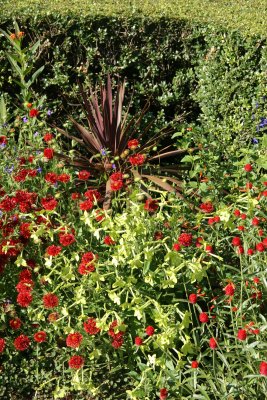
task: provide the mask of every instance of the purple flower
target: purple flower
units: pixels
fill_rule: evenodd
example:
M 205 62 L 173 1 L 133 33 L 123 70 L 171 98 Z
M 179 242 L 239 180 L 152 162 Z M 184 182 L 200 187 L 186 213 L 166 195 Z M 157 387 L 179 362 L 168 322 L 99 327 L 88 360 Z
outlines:
M 104 148 L 103 148 L 100 150 L 102 155 L 104 156 L 107 155 L 107 154 Z
M 50 109 L 47 111 L 47 115 L 50 116 L 51 116 L 52 112 Z
M 38 133 L 40 132 L 36 131 L 33 136 L 36 137 L 40 134 Z
M 252 139 L 252 144 L 258 144 L 259 141 L 257 140 L 259 139 L 253 138 Z
M 23 122 L 25 123 L 29 122 L 28 121 L 27 117 L 23 117 Z
M 38 173 L 41 173 L 42 172 L 42 168 L 40 167 L 38 167 L 37 170 Z
M 115 169 L 116 169 L 116 165 L 114 164 L 112 164 L 112 168 Z

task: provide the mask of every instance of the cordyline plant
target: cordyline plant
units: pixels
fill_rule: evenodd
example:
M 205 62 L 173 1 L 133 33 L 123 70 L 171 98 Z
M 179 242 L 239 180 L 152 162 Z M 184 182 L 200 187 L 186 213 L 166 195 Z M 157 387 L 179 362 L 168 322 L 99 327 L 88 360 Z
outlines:
M 165 147 L 156 154 L 149 156 L 150 151 L 157 149 L 157 145 L 161 139 L 170 133 L 170 128 L 164 128 L 157 134 L 147 140 L 145 144 L 140 144 L 140 140 L 146 135 L 154 122 L 150 122 L 139 134 L 140 125 L 149 107 L 148 101 L 141 112 L 129 119 L 129 109 L 123 114 L 123 107 L 125 88 L 125 81 L 118 84 L 117 91 L 113 98 L 112 83 L 108 74 L 106 85 L 100 87 L 100 106 L 96 96 L 91 89 L 89 98 L 80 84 L 80 90 L 83 101 L 83 105 L 88 124 L 88 129 L 70 117 L 70 119 L 80 136 L 79 138 L 71 135 L 61 128 L 57 128 L 59 132 L 78 143 L 86 152 L 76 151 L 73 159 L 65 155 L 60 155 L 69 164 L 88 171 L 95 177 L 106 176 L 106 182 L 104 208 L 109 209 L 113 192 L 122 188 L 126 184 L 122 181 L 127 177 L 127 185 L 134 179 L 142 181 L 149 181 L 163 189 L 169 192 L 174 192 L 180 195 L 181 183 L 177 178 L 181 172 L 181 167 L 176 166 L 161 166 L 160 161 L 164 158 L 176 156 L 186 151 L 182 149 L 170 150 L 171 146 Z

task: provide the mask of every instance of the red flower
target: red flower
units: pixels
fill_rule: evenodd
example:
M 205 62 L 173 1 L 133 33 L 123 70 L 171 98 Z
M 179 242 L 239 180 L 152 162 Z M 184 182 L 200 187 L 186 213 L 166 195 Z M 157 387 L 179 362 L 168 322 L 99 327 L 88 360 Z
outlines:
M 76 192 L 71 194 L 71 198 L 72 200 L 76 200 L 80 199 L 81 195 L 78 193 Z
M 83 335 L 78 332 L 75 332 L 68 335 L 66 339 L 66 343 L 68 347 L 77 348 L 79 347 L 83 339 Z
M 17 297 L 17 303 L 22 307 L 28 307 L 31 303 L 33 299 L 33 298 L 30 292 L 28 291 L 23 291 L 19 293 Z
M 206 203 L 203 203 L 200 205 L 200 209 L 205 213 L 211 213 L 214 209 L 213 204 L 210 202 L 204 202 Z
M 246 220 L 247 216 L 245 213 L 242 213 L 240 216 L 240 217 L 242 220 Z
M 94 202 L 100 199 L 101 198 L 101 194 L 95 189 L 89 189 L 91 190 L 87 190 L 84 194 L 84 195 L 87 199 L 92 201 L 93 202 Z
M 235 289 L 235 285 L 233 283 L 229 283 L 223 290 L 225 291 L 225 295 L 232 296 L 234 295 Z
M 183 233 L 178 237 L 178 241 L 180 245 L 187 247 L 191 245 L 192 243 L 192 234 L 184 233 Z
M 58 181 L 65 183 L 69 182 L 70 180 L 70 175 L 65 173 L 61 173 L 63 174 L 58 175 Z
M 23 335 L 18 336 L 14 341 L 14 346 L 17 350 L 22 351 L 27 350 L 30 344 L 30 340 L 28 336 L 21 334 Z
M 213 247 L 210 245 L 206 245 L 205 247 L 205 251 L 209 253 L 213 253 Z
M 57 174 L 52 172 L 48 172 L 45 176 L 45 181 L 51 183 L 51 184 L 55 184 L 57 182 L 58 178 Z
M 5 341 L 3 338 L 0 338 L 0 352 L 1 354 L 4 350 L 6 342 Z
M 168 390 L 166 388 L 162 388 L 161 390 L 160 388 L 160 400 L 166 400 L 168 396 Z
M 78 177 L 80 180 L 87 180 L 90 176 L 91 175 L 89 171 L 83 170 L 79 172 Z
M 111 183 L 110 187 L 112 191 L 116 191 L 120 190 L 123 186 L 123 182 L 122 180 L 119 180 L 115 181 L 111 181 Z
M 56 256 L 61 252 L 62 248 L 61 246 L 52 245 L 48 247 L 47 246 L 46 253 L 51 256 Z
M 73 234 L 60 234 L 59 237 L 59 241 L 61 245 L 65 247 L 70 245 L 75 242 L 75 238 Z
M 14 330 L 16 330 L 20 328 L 22 324 L 21 320 L 19 318 L 15 318 L 9 321 L 9 323 L 10 327 Z
M 199 364 L 196 360 L 195 360 L 191 362 L 191 367 L 194 369 L 198 368 Z
M 0 136 L 0 147 L 2 145 L 6 145 L 7 143 L 7 137 L 5 136 Z
M 135 345 L 140 346 L 143 344 L 143 339 L 142 338 L 137 336 L 136 338 L 135 336 Z
M 88 320 L 84 322 L 83 327 L 84 325 L 84 329 L 88 334 L 93 335 L 94 335 L 100 332 L 100 328 L 97 328 L 96 324 L 96 320 L 93 318 L 88 318 Z
M 201 323 L 205 323 L 209 322 L 209 317 L 207 313 L 203 312 L 202 311 L 199 315 L 199 320 Z
M 193 304 L 197 303 L 197 294 L 192 293 L 192 294 L 189 295 L 189 303 Z
M 244 249 L 243 246 L 238 246 L 237 251 L 238 254 L 243 254 L 244 253 Z
M 138 147 L 139 143 L 140 142 L 136 139 L 131 139 L 133 140 L 129 140 L 127 146 L 128 144 L 128 148 L 132 150 L 134 150 Z
M 70 368 L 73 369 L 79 369 L 84 365 L 84 361 L 85 361 L 83 357 L 76 355 L 74 356 L 72 356 L 68 362 Z
M 254 250 L 252 249 L 248 249 L 247 251 L 247 255 L 252 256 L 254 254 Z
M 154 240 L 162 240 L 163 238 L 164 237 L 163 232 L 159 231 L 156 231 L 154 235 Z
M 52 197 L 49 197 L 41 199 L 41 203 L 42 207 L 46 210 L 50 210 L 50 211 L 55 209 L 58 203 L 56 199 L 51 196 Z
M 241 239 L 238 237 L 234 237 L 232 240 L 232 245 L 235 246 L 240 246 L 241 244 Z
M 251 172 L 253 168 L 251 164 L 247 164 L 244 166 L 244 170 L 247 172 Z
M 174 243 L 173 246 L 173 250 L 176 251 L 180 251 L 181 249 L 181 245 L 180 247 L 179 243 Z
M 123 178 L 123 174 L 120 172 L 116 172 L 110 175 L 110 179 L 115 182 L 118 181 L 122 181 Z
M 217 346 L 217 342 L 215 338 L 210 338 L 209 343 L 210 348 L 213 349 L 217 348 L 218 344 Z
M 154 212 L 158 209 L 159 205 L 158 207 L 158 203 L 157 201 L 150 198 L 151 199 L 147 199 L 145 203 L 144 208 L 145 210 L 150 212 Z
M 50 133 L 46 133 L 44 136 L 44 140 L 45 142 L 49 142 L 53 139 L 53 135 Z
M 46 159 L 52 159 L 54 155 L 54 150 L 51 148 L 48 148 L 44 149 L 44 150 L 43 154 Z
M 255 216 L 252 220 L 252 222 L 251 222 L 253 226 L 258 226 L 260 222 L 260 219 L 256 217 Z
M 110 246 L 115 244 L 116 242 L 108 235 L 107 237 L 106 235 L 103 241 L 105 244 Z
M 44 307 L 48 309 L 53 308 L 57 306 L 58 306 L 59 301 L 58 296 L 52 293 L 48 293 L 43 296 L 43 303 Z
M 122 346 L 124 341 L 123 337 L 117 337 L 112 341 L 111 345 L 115 348 L 116 348 L 116 349 L 121 347 Z
M 155 330 L 153 326 L 147 326 L 145 330 L 147 335 L 149 336 L 153 336 Z
M 245 231 L 245 227 L 241 225 L 242 226 L 238 226 L 237 229 L 241 231 Z
M 239 329 L 237 335 L 238 340 L 242 340 L 240 341 L 246 340 L 247 336 L 247 334 L 246 330 L 242 329 Z
M 234 212 L 234 215 L 237 217 L 239 217 L 241 213 L 237 208 Z
M 39 343 L 45 342 L 47 338 L 47 336 L 46 332 L 42 331 L 40 331 L 34 334 L 34 340 Z
M 256 246 L 256 250 L 259 252 L 263 252 L 265 249 L 265 247 L 263 243 L 261 242 L 259 243 L 257 243 Z
M 136 166 L 138 165 L 142 165 L 145 161 L 145 157 L 146 159 L 145 155 L 140 154 L 136 154 L 134 155 L 129 157 L 129 161 L 131 164 L 132 165 Z
M 79 205 L 80 210 L 85 211 L 90 210 L 92 209 L 94 204 L 93 203 L 91 200 L 86 200 L 82 202 Z
M 83 275 L 87 275 L 89 273 L 94 271 L 95 270 L 94 261 L 97 257 L 91 252 L 86 252 L 82 257 L 82 259 L 78 269 L 78 272 Z
M 267 362 L 263 361 L 260 363 L 259 369 L 259 373 L 262 375 L 267 376 Z
M 31 118 L 36 117 L 39 115 L 39 111 L 38 110 L 33 108 L 33 110 L 32 108 L 29 112 L 29 115 Z

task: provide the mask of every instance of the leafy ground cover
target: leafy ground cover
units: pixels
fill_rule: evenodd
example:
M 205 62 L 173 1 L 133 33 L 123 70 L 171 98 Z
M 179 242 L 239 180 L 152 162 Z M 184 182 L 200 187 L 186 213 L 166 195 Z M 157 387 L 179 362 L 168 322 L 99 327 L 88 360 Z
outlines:
M 53 120 L 57 127 L 52 125 L 50 104 L 33 92 L 34 82 L 44 70 L 33 63 L 41 43 L 23 45 L 25 35 L 16 25 L 16 31 L 4 34 L 12 49 L 8 51 L 14 83 L 18 86 L 16 103 L 6 101 L 3 95 L 0 104 L 1 133 L 0 138 L 0 274 L 0 367 L 1 397 L 13 399 L 51 398 L 80 399 L 221 399 L 265 399 L 267 386 L 266 310 L 267 198 L 266 150 L 267 146 L 267 112 L 263 73 L 258 73 L 256 82 L 250 79 L 239 93 L 243 105 L 217 100 L 214 108 L 203 107 L 202 120 L 190 123 L 174 120 L 170 124 L 172 146 L 184 150 L 180 158 L 160 159 L 164 147 L 157 141 L 150 147 L 143 130 L 135 123 L 124 140 L 119 122 L 127 113 L 127 106 L 120 115 L 120 95 L 111 119 L 111 96 L 102 90 L 103 105 L 98 109 L 95 97 L 83 98 L 87 114 L 80 112 L 80 126 L 75 121 Z M 222 57 L 229 58 L 227 80 L 229 91 L 238 60 L 226 46 L 221 49 Z M 167 181 L 174 168 L 184 173 L 178 188 Z M 151 168 L 160 175 L 161 187 L 158 178 L 144 179 Z M 256 97 L 245 98 L 249 84 L 254 86 Z M 160 129 L 157 122 L 149 126 L 156 135 Z M 229 118 L 216 118 L 227 110 Z M 159 162 L 161 169 L 152 164 L 153 158 Z M 113 192 L 106 207 L 108 192 Z M 62 136 L 67 131 L 69 142 Z M 214 73 L 219 63 L 212 66 Z
M 86 2 L 63 0 L 48 1 L 43 4 L 36 0 L 27 0 L 26 2 L 21 0 L 15 0 L 13 9 L 11 10 L 9 0 L 4 0 L 2 8 L 3 14 L 17 16 L 24 13 L 30 15 L 37 12 L 42 14 L 49 15 L 54 12 L 59 12 L 63 14 L 80 14 L 81 10 L 85 15 L 129 16 L 134 14 L 150 18 L 160 18 L 164 17 L 209 23 L 213 23 L 236 30 L 240 30 L 249 34 L 257 34 L 265 36 L 266 32 L 265 26 L 265 22 L 267 15 L 265 0 L 255 0 L 251 1 L 243 0 L 234 1 L 220 0 L 211 1 L 205 0 L 186 0 L 182 1 L 174 0 L 159 0 L 155 1 L 149 0 L 142 1 L 138 0 L 131 1 L 125 0 L 122 5 L 120 1 L 103 0 L 99 0 L 92 2 Z

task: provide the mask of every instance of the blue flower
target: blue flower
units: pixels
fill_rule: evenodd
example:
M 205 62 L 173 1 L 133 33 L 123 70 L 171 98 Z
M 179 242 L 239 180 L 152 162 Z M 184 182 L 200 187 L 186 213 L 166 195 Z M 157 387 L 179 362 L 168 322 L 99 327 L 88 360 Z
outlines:
M 252 144 L 258 144 L 259 143 L 258 139 L 254 138 L 252 138 Z
M 42 172 L 42 168 L 40 167 L 38 167 L 37 170 L 38 173 L 41 173 Z
M 103 156 L 107 155 L 106 151 L 103 147 L 100 151 Z

